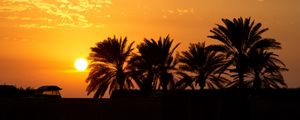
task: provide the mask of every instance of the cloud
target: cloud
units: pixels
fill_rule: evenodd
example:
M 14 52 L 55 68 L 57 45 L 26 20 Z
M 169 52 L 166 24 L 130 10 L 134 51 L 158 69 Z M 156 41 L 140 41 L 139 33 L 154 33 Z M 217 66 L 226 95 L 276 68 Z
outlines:
M 0 12 L 19 12 L 24 11 L 30 9 L 30 6 L 28 5 L 13 5 L 1 6 L 0 4 Z
M 56 20 L 52 19 L 44 17 L 45 18 L 41 17 L 36 18 L 32 17 L 26 17 L 12 16 L 7 16 L 5 17 L 0 17 L 1 18 L 3 18 L 9 20 L 13 20 L 11 21 L 16 20 L 17 21 L 18 20 L 25 21 L 29 21 L 44 22 L 48 22 L 49 23 L 54 21 Z
M 0 13 L 11 13 L 16 15 L 14 16 L 0 16 L 0 17 L 8 20 L 12 20 L 27 21 L 28 23 L 24 25 L 21 21 L 22 25 L 19 24 L 15 26 L 26 28 L 45 28 L 68 27 L 85 28 L 94 27 L 99 28 L 91 22 L 88 18 L 88 12 L 100 12 L 104 7 L 108 8 L 112 4 L 111 0 L 0 0 Z M 35 14 L 24 16 L 22 13 L 24 12 L 31 13 L 37 13 L 37 15 L 33 15 Z M 105 18 L 110 18 L 110 14 L 104 14 Z
M 27 29 L 32 28 L 43 28 L 41 29 L 50 28 L 56 28 L 52 26 L 43 25 L 35 24 L 23 24 L 18 26 L 18 27 L 24 28 L 29 28 Z
M 163 16 L 162 14 L 162 18 L 166 18 L 171 15 L 180 15 L 193 14 L 194 12 L 194 8 L 179 8 L 175 9 L 171 9 L 167 10 L 163 9 L 162 12 Z
M 163 8 L 162 12 L 168 14 L 172 14 L 181 15 L 190 13 L 194 13 L 194 8 L 176 8 L 178 9 L 168 10 L 164 10 Z

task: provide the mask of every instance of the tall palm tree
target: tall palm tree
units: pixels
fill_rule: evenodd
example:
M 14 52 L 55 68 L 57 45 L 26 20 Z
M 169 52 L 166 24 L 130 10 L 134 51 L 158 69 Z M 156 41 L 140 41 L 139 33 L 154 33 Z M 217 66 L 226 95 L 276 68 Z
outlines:
M 142 43 L 137 46 L 138 50 L 138 54 L 135 55 L 131 60 L 130 64 L 134 69 L 133 68 L 134 73 L 138 73 L 138 77 L 137 75 L 135 79 L 138 79 L 139 81 L 141 90 L 148 92 L 152 91 L 153 90 L 162 88 L 165 92 L 167 90 L 173 79 L 172 69 L 175 68 L 175 61 L 172 54 L 179 45 L 180 44 L 177 44 L 172 48 L 173 39 L 172 41 L 168 35 L 167 37 L 163 38 L 160 37 L 158 41 L 157 41 L 153 39 L 145 39 L 143 43 Z
M 180 72 L 180 75 L 184 77 L 177 83 L 180 84 L 186 84 L 190 86 L 191 83 L 194 82 L 194 84 L 199 86 L 202 91 L 206 85 L 208 87 L 211 88 L 223 88 L 223 86 L 228 80 L 220 75 L 225 72 L 224 71 L 224 67 L 223 67 L 226 62 L 225 57 L 225 55 L 217 51 L 216 51 L 209 46 L 205 46 L 205 43 L 198 43 L 196 44 L 190 44 L 189 50 L 187 51 L 182 52 L 182 54 L 179 58 L 179 69 L 183 72 Z M 183 82 L 181 81 L 186 81 L 187 83 Z
M 126 63 L 133 49 L 132 48 L 133 42 L 129 44 L 130 45 L 126 47 L 127 42 L 127 38 L 122 39 L 122 38 L 119 39 L 114 36 L 113 38 L 108 37 L 106 40 L 97 43 L 96 46 L 91 48 L 91 52 L 89 56 L 90 61 L 91 61 L 89 66 L 90 70 L 89 74 L 86 80 L 89 84 L 87 88 L 88 95 L 92 92 L 96 92 L 94 94 L 94 98 L 103 97 L 107 90 L 111 95 L 111 92 L 117 89 L 124 90 L 122 89 L 128 88 L 133 86 L 131 80 L 129 79 Z
M 224 26 L 217 24 L 217 27 L 209 31 L 214 34 L 208 37 L 219 41 L 223 43 L 223 45 L 216 45 L 216 47 L 226 53 L 227 53 L 228 58 L 232 60 L 235 67 L 236 71 L 238 74 L 238 87 L 240 88 L 244 88 L 244 81 L 245 73 L 247 70 L 247 66 L 248 62 L 247 59 L 249 52 L 258 49 L 263 49 L 267 50 L 277 48 L 281 44 L 274 39 L 270 39 L 262 38 L 261 34 L 265 32 L 269 29 L 267 28 L 261 28 L 262 24 L 260 23 L 256 23 L 249 18 L 244 19 L 240 17 L 239 19 L 234 18 L 233 20 L 226 19 L 222 19 Z

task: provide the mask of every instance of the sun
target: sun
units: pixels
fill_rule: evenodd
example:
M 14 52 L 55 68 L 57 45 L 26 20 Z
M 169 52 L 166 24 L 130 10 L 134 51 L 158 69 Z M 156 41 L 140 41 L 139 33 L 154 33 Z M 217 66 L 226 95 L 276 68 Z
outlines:
M 76 69 L 77 70 L 81 72 L 86 70 L 88 66 L 88 61 L 84 58 L 79 58 L 75 60 L 74 65 L 74 66 Z

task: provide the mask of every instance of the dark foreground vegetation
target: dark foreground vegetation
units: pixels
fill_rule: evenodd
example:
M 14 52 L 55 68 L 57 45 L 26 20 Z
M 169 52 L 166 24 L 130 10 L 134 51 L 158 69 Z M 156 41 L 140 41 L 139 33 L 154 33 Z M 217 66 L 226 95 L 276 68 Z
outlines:
M 249 18 L 234 18 L 233 20 L 227 19 L 222 19 L 223 25 L 216 24 L 216 27 L 210 30 L 211 34 L 209 38 L 220 42 L 220 44 L 210 45 L 206 45 L 205 42 L 191 43 L 188 49 L 177 54 L 173 55 L 176 49 L 180 44 L 175 42 L 168 36 L 159 38 L 158 40 L 145 38 L 143 42 L 137 45 L 137 52 L 133 52 L 133 46 L 134 42 L 127 44 L 127 38 L 108 38 L 96 44 L 96 46 L 91 48 L 91 52 L 89 56 L 90 62 L 90 72 L 87 78 L 88 85 L 87 90 L 88 94 L 94 93 L 94 98 L 100 98 L 117 90 L 129 90 L 134 89 L 142 91 L 143 94 L 148 95 L 152 93 L 152 91 L 159 90 L 166 92 L 170 90 L 193 90 L 216 89 L 238 89 L 242 90 L 247 89 L 257 90 L 262 89 L 277 89 L 288 88 L 281 73 L 288 70 L 285 65 L 279 58 L 275 51 L 281 49 L 281 44 L 276 39 L 263 37 L 262 34 L 266 32 L 269 28 L 262 28 L 262 23 L 257 23 Z
M 17 88 L 16 86 L 10 85 L 0 85 L 0 98 L 61 98 L 61 96 L 59 90 L 61 90 L 62 89 L 56 86 L 42 86 L 36 89 L 29 87 L 25 89 L 21 87 L 22 88 Z

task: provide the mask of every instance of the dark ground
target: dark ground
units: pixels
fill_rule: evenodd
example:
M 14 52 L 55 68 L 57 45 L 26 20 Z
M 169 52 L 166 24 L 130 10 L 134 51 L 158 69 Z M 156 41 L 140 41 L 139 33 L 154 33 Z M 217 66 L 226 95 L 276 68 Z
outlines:
M 91 99 L 69 98 L 56 99 L 38 98 L 0 98 L 0 120 L 117 120 L 115 119 L 124 120 L 295 120 L 300 119 L 300 90 L 274 90 L 252 91 L 245 91 L 227 90 L 223 91 L 213 90 L 208 90 L 206 91 L 175 91 L 164 94 L 158 91 L 148 96 L 144 96 L 138 91 L 132 91 L 116 92 L 111 99 Z

